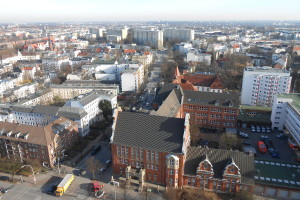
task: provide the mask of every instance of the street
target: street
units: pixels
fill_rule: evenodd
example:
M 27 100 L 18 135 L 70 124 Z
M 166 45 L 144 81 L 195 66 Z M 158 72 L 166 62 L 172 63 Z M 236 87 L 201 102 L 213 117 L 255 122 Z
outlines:
M 75 179 L 74 180 L 64 195 L 59 198 L 67 200 L 76 200 L 74 199 L 89 200 L 96 199 L 92 190 L 91 179 L 94 176 L 86 169 L 86 161 L 92 156 L 89 152 L 74 168 L 67 166 L 63 165 L 60 167 L 61 171 L 61 176 L 59 176 L 57 168 L 50 170 L 45 174 L 37 174 L 36 176 L 37 184 L 34 186 L 32 177 L 23 177 L 23 183 L 19 182 L 15 184 L 8 182 L 4 182 L 0 181 L 0 187 L 8 188 L 8 192 L 1 196 L 0 197 L 1 200 L 48 200 L 57 199 L 54 193 L 50 194 L 47 193 L 53 185 L 57 186 L 66 174 L 70 173 L 72 174 L 76 169 L 83 168 L 85 169 L 85 172 L 80 176 L 75 175 Z M 110 182 L 112 175 L 112 167 L 110 166 L 103 174 L 99 174 L 99 171 L 95 172 L 96 179 L 102 184 L 104 185 L 104 190 L 106 194 L 103 199 L 115 199 L 115 193 L 116 195 L 116 199 L 124 199 L 124 194 L 119 187 L 108 184 Z M 95 155 L 95 158 L 105 165 L 106 161 L 111 159 L 111 152 L 107 145 L 110 144 L 106 141 L 101 141 L 100 143 L 102 147 L 100 151 Z M 139 200 L 145 198 L 145 194 L 130 190 L 127 194 L 127 199 L 132 199 Z M 149 197 L 152 197 L 152 199 L 163 199 L 159 194 L 151 193 Z M 19 181 L 17 174 L 14 179 Z M 6 174 L 0 173 L 2 175 L 11 176 Z

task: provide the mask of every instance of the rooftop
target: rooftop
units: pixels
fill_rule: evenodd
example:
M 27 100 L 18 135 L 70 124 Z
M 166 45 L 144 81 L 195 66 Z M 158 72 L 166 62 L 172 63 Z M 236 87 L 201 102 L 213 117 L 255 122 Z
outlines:
M 300 94 L 298 93 L 294 93 L 288 94 L 287 93 L 283 94 L 277 95 L 277 98 L 283 98 L 292 99 L 293 101 L 293 102 L 289 104 L 292 105 L 300 114 Z
M 271 112 L 272 111 L 272 107 L 257 106 L 246 105 L 242 105 L 241 104 L 240 109 L 249 110 L 253 110 L 266 111 L 270 111 Z
M 151 150 L 156 150 L 160 152 L 178 153 L 182 153 L 182 148 L 184 129 L 184 119 L 164 117 L 139 113 L 129 112 L 119 112 L 117 119 L 115 131 L 113 140 L 113 144 L 135 147 L 139 147 Z
M 253 72 L 264 72 L 271 73 L 269 72 L 276 73 L 283 73 L 290 74 L 290 72 L 284 69 L 282 69 L 274 68 L 265 66 L 263 67 L 248 67 L 244 68 L 244 71 Z
M 300 170 L 300 165 L 296 165 L 294 164 L 277 161 L 272 162 L 272 161 L 255 160 L 255 164 L 256 174 L 254 178 L 255 178 L 255 183 L 276 186 L 292 188 L 299 189 L 300 187 L 300 176 L 298 171 Z
M 221 107 L 229 107 L 238 108 L 239 106 L 239 97 L 237 93 L 217 93 L 211 92 L 193 91 L 185 90 L 184 93 L 184 104 L 204 105 L 213 105 Z
M 253 180 L 255 170 L 254 169 L 254 163 L 253 165 L 254 160 L 253 156 L 250 156 L 242 152 L 237 151 L 233 151 L 221 149 L 215 149 L 198 147 L 194 147 L 190 146 L 187 151 L 187 155 L 184 170 L 184 174 L 187 175 L 192 175 L 192 176 L 196 175 L 197 168 L 200 162 L 207 156 L 210 162 L 212 163 L 214 172 L 214 178 L 222 179 L 223 172 L 230 159 L 233 159 L 236 164 L 240 169 L 241 176 L 242 178 L 241 183 L 252 184 L 254 183 L 254 178 Z

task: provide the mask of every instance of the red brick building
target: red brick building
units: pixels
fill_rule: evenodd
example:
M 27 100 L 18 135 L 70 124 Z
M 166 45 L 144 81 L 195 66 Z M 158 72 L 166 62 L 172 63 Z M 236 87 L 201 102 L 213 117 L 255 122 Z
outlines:
M 210 92 L 222 93 L 223 91 L 223 86 L 221 80 L 217 75 L 209 73 L 203 73 L 187 74 L 179 75 L 177 71 L 175 81 L 174 79 L 173 84 L 177 84 L 179 85 L 185 90 L 203 91 Z
M 14 123 L 4 122 L 0 122 L 0 156 L 16 160 L 23 162 L 31 160 L 35 160 L 39 161 L 42 165 L 46 166 L 53 167 L 56 162 L 58 157 L 63 157 L 65 151 L 71 147 L 78 141 L 79 137 L 78 128 L 78 124 L 72 121 L 65 118 L 59 118 L 48 125 L 44 127 L 33 126 Z
M 239 98 L 237 93 L 215 93 L 209 92 L 189 91 L 185 90 L 183 93 L 183 100 L 182 104 L 183 108 L 183 114 L 190 113 L 190 124 L 197 124 L 202 127 L 221 129 L 228 128 L 237 128 L 237 118 L 239 110 Z
M 139 180 L 141 186 L 146 182 L 164 185 L 173 187 L 190 186 L 209 189 L 213 191 L 234 192 L 238 192 L 241 186 L 247 190 L 253 190 L 254 162 L 253 157 L 240 152 L 213 149 L 197 147 L 190 147 L 189 118 L 189 114 L 186 115 L 185 119 L 165 117 L 138 113 L 126 112 L 115 112 L 114 117 L 113 132 L 111 140 L 112 151 L 113 173 L 126 177 L 129 181 L 133 177 Z

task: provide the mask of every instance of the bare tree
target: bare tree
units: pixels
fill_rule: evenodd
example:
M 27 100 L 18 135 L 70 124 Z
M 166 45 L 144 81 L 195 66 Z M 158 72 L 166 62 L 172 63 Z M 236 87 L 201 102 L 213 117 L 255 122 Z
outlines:
M 87 170 L 93 174 L 93 179 L 95 179 L 95 171 L 96 171 L 101 167 L 103 166 L 101 162 L 98 160 L 94 158 L 96 157 L 91 157 L 87 160 L 86 164 L 87 166 Z
M 123 194 L 124 200 L 128 199 L 127 198 L 127 194 L 129 191 L 131 187 L 130 182 L 129 180 L 125 180 L 127 181 L 122 181 L 120 184 L 120 188 Z

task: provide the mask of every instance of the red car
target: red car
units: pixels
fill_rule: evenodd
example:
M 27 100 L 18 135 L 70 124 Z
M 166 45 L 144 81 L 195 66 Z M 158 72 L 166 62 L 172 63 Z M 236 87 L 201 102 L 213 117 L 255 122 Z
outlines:
M 266 153 L 267 151 L 267 149 L 265 143 L 262 141 L 258 141 L 257 146 L 258 144 L 258 148 L 261 153 Z

